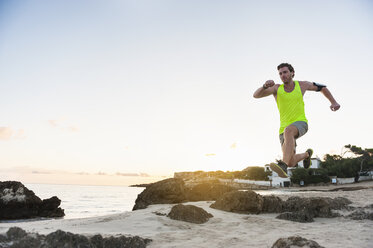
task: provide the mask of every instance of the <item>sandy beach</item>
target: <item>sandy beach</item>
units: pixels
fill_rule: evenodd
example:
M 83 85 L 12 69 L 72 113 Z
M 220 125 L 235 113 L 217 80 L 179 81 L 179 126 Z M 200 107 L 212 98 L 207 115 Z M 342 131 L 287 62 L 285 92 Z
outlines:
M 154 241 L 147 247 L 264 247 L 271 247 L 276 240 L 280 238 L 298 235 L 304 238 L 313 240 L 325 247 L 331 248 L 350 247 L 357 247 L 364 248 L 373 247 L 373 220 L 352 220 L 344 217 L 330 218 L 315 218 L 315 222 L 309 223 L 301 223 L 284 220 L 276 219 L 277 214 L 261 214 L 257 215 L 247 214 L 238 214 L 214 209 L 209 207 L 214 202 L 192 202 L 186 203 L 200 207 L 215 216 L 203 224 L 195 224 L 173 220 L 164 215 L 169 213 L 173 205 L 169 204 L 152 205 L 145 209 L 100 217 L 76 219 L 54 219 L 34 221 L 0 223 L 0 232 L 5 233 L 9 227 L 18 226 L 29 232 L 37 232 L 41 234 L 48 234 L 59 229 L 66 231 L 87 235 L 100 234 L 104 236 L 115 235 L 137 235 L 144 238 L 149 238 Z M 293 196 L 312 197 L 316 196 L 323 197 L 345 197 L 352 201 L 354 207 L 364 207 L 373 203 L 373 181 L 349 185 L 342 187 L 365 187 L 365 189 L 350 191 L 319 191 L 332 189 L 342 186 L 295 188 L 286 189 L 284 193 L 277 195 L 283 199 Z M 339 212 L 346 215 L 347 212 Z

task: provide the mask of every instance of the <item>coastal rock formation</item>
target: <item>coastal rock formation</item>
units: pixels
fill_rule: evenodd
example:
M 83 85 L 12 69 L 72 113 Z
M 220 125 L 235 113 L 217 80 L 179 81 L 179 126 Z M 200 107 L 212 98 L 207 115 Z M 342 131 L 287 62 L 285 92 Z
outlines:
M 185 205 L 179 204 L 174 206 L 173 206 L 170 212 L 167 216 L 172 219 L 177 220 L 189 222 L 197 224 L 201 224 L 206 222 L 214 215 L 212 215 L 201 208 L 193 205 Z
M 338 217 L 341 215 L 332 210 L 351 210 L 352 207 L 347 206 L 353 202 L 340 196 L 334 199 L 327 197 L 318 197 L 302 198 L 297 196 L 289 198 L 285 201 L 278 197 L 273 195 L 267 196 L 261 196 L 250 190 L 246 191 L 233 191 L 225 194 L 209 207 L 231 212 L 252 214 L 267 213 L 282 213 L 275 218 L 299 222 L 313 222 L 313 218 L 318 217 L 330 218 L 333 217 Z M 355 218 L 370 218 L 369 213 L 364 214 L 360 213 L 360 215 L 355 213 Z
M 297 236 L 290 236 L 292 237 L 285 238 L 281 238 L 276 241 L 273 245 L 272 248 L 323 248 L 325 247 L 321 246 L 316 242 L 312 240 L 308 240 L 304 238 Z
M 25 187 L 22 183 L 14 181 L 7 181 L 3 182 L 0 182 L 0 220 L 24 219 L 28 218 L 43 217 L 64 217 L 64 210 L 59 207 L 61 200 L 54 196 L 48 199 L 42 200 L 36 196 L 34 192 Z
M 141 209 L 145 209 L 148 205 L 155 204 L 171 204 L 184 202 L 186 198 L 185 193 L 185 185 L 183 179 L 174 178 L 170 178 L 154 183 L 146 188 L 144 191 L 139 194 L 136 200 L 134 205 L 133 210 Z
M 238 213 L 253 214 L 257 214 L 261 212 L 263 208 L 263 204 L 264 200 L 262 196 L 253 191 L 249 190 L 247 191 L 236 191 L 230 192 L 225 194 L 209 207 L 226 211 Z
M 284 201 L 280 198 L 276 196 L 272 195 L 268 195 L 270 196 L 263 196 L 263 201 L 264 199 L 263 205 L 262 212 L 267 213 L 278 213 L 283 212 L 284 208 Z
M 373 212 L 367 212 L 361 209 L 359 209 L 355 211 L 347 216 L 347 217 L 352 219 L 355 220 L 361 220 L 368 219 L 373 221 Z
M 282 219 L 287 220 L 304 223 L 308 222 L 312 222 L 314 221 L 313 216 L 310 212 L 305 209 L 302 210 L 294 212 L 286 212 L 281 214 L 276 217 L 278 219 Z
M 207 182 L 200 183 L 192 186 L 186 186 L 182 178 L 170 178 L 154 183 L 150 185 L 142 192 L 138 196 L 136 200 L 134 206 L 132 210 L 143 209 L 152 204 L 170 204 L 186 202 L 191 201 L 205 201 L 216 200 L 224 194 L 233 190 L 233 187 L 227 186 L 215 181 Z
M 295 197 L 291 197 L 286 201 L 282 203 L 282 213 L 275 218 L 281 219 L 299 222 L 314 222 L 313 218 L 317 217 L 330 218 L 334 217 L 338 217 L 341 215 L 332 211 L 335 210 L 350 209 L 349 204 L 352 202 L 347 199 L 340 197 L 334 199 L 326 197 L 318 197 L 302 198 L 297 196 Z
M 295 196 L 296 197 L 290 197 L 284 204 L 284 211 L 287 212 L 308 211 L 311 216 L 316 217 L 321 217 L 325 218 L 336 217 L 341 216 L 338 214 L 333 212 L 332 210 L 336 210 L 347 209 L 349 204 L 353 203 L 345 198 L 339 197 L 334 199 L 327 197 L 317 197 L 303 198 Z
M 236 189 L 230 186 L 221 184 L 222 183 L 211 181 L 213 182 L 206 182 L 200 183 L 194 186 L 192 186 L 186 190 L 186 200 L 189 201 L 209 201 L 216 200 L 226 193 L 234 190 Z
M 120 236 L 103 238 L 101 235 L 96 235 L 92 237 L 88 237 L 59 230 L 56 231 L 47 235 L 42 235 L 31 233 L 27 233 L 22 229 L 17 227 L 13 227 L 8 230 L 5 236 L 0 235 L 1 248 L 20 248 L 22 247 L 35 248 L 74 247 L 101 248 L 113 248 L 117 247 L 130 248 L 144 248 L 152 241 L 149 239 L 145 239 L 137 236 L 131 237 Z

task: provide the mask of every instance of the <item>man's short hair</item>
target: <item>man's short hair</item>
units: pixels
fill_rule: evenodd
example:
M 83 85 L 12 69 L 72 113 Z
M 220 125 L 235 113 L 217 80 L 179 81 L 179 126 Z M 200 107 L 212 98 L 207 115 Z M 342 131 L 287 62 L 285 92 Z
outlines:
M 294 78 L 295 72 L 295 71 L 292 65 L 288 63 L 280 63 L 282 64 L 278 65 L 277 69 L 279 70 L 284 67 L 286 67 L 290 70 L 289 71 L 294 73 L 293 76 Z

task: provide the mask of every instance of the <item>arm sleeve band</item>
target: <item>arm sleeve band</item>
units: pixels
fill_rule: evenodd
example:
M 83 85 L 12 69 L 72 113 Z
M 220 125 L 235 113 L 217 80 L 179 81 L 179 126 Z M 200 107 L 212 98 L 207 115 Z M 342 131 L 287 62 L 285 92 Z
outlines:
M 325 85 L 324 85 L 313 82 L 313 85 L 317 86 L 317 91 L 321 91 L 322 89 L 323 88 L 327 86 Z

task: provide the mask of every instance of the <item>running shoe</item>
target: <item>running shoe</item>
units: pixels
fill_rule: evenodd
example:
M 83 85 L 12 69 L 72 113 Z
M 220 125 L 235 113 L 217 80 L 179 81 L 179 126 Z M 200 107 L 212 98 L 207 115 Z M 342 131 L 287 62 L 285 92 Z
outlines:
M 272 163 L 269 165 L 272 171 L 275 171 L 279 176 L 280 177 L 284 178 L 288 178 L 287 171 L 288 166 L 282 161 L 277 161 L 277 165 L 276 163 Z
M 303 160 L 303 166 L 306 170 L 307 169 L 311 166 L 311 158 L 313 154 L 313 150 L 311 149 L 307 149 L 307 151 L 306 151 L 309 155 L 309 157 Z

